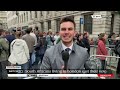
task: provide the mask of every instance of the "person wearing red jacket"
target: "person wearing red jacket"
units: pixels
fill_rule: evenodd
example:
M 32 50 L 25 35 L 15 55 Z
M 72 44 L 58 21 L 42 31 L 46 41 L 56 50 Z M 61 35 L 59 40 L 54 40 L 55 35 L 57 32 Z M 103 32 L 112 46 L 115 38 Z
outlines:
M 98 47 L 96 53 L 98 55 L 106 55 L 107 57 L 108 53 L 108 52 L 105 45 L 107 37 L 108 36 L 104 33 L 100 33 L 102 34 L 99 34 Z M 100 56 L 99 57 L 101 60 L 102 65 L 102 69 L 106 69 L 106 60 L 105 62 L 106 57 Z

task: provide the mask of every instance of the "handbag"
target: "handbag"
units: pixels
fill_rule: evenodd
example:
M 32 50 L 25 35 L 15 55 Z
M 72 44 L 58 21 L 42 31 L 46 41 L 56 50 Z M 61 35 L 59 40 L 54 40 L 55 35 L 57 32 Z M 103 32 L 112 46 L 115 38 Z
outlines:
M 32 61 L 32 65 L 35 61 L 36 59 L 36 55 L 34 50 L 31 57 Z

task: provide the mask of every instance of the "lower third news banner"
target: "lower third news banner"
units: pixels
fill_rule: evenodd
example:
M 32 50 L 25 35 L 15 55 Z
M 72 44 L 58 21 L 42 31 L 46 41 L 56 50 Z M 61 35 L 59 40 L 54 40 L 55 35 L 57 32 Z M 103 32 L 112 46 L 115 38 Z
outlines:
M 108 77 L 112 78 L 114 76 L 111 71 L 112 70 L 106 69 L 108 70 L 68 70 L 64 71 L 64 75 L 63 72 L 62 74 L 63 70 L 29 70 L 15 69 L 7 69 L 8 73 L 8 77 L 99 77 L 97 78 L 102 77 Z

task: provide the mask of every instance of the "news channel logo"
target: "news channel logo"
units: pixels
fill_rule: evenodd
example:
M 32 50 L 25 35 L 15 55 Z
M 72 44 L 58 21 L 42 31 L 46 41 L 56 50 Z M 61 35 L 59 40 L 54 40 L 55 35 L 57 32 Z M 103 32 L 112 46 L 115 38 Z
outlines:
M 95 19 L 107 18 L 111 18 L 113 16 L 111 15 L 91 15 L 92 18 Z

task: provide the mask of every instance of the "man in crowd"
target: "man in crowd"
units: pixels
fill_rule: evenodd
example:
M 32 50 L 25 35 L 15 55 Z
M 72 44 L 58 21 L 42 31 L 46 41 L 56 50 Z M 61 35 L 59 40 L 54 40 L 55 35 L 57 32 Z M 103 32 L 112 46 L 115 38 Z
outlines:
M 46 50 L 46 52 L 43 58 L 43 61 L 40 67 L 41 70 L 63 70 L 63 72 L 59 72 L 62 73 L 66 73 L 68 72 L 64 72 L 64 68 L 66 70 L 73 70 L 71 69 L 76 70 L 82 69 L 86 68 L 84 66 L 89 57 L 89 53 L 88 55 L 87 50 L 79 46 L 73 42 L 73 39 L 75 35 L 75 25 L 76 27 L 74 20 L 68 17 L 63 18 L 60 22 L 60 33 L 61 41 L 59 43 L 52 47 Z M 69 77 L 67 77 L 57 77 L 60 79 L 65 79 Z M 67 65 L 66 66 L 65 58 L 68 59 Z M 63 53 L 64 53 L 66 52 L 68 56 L 63 55 Z M 56 77 L 51 77 L 54 78 Z M 51 79 L 50 77 L 49 79 Z

